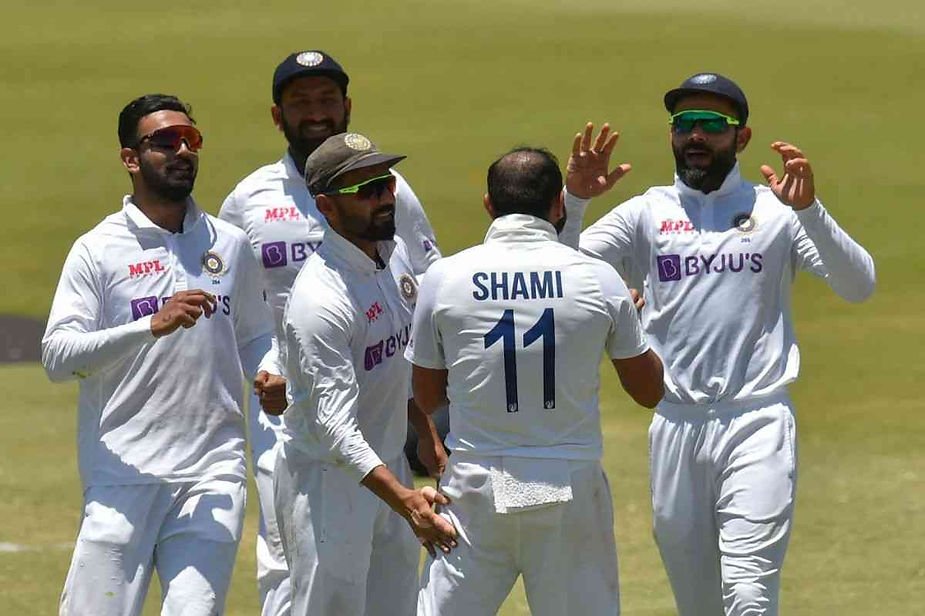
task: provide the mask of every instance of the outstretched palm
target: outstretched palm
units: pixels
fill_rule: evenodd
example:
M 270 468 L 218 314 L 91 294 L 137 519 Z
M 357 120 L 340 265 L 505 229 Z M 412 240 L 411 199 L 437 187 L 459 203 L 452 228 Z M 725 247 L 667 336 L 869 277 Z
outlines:
M 619 133 L 610 131 L 609 124 L 605 123 L 592 143 L 593 124 L 589 122 L 582 133 L 576 134 L 567 166 L 566 188 L 571 195 L 586 199 L 598 196 L 606 192 L 621 178 L 632 169 L 629 163 L 622 163 L 608 173 L 610 157 L 619 137 Z
M 761 170 L 770 188 L 780 201 L 796 210 L 802 210 L 811 205 L 815 200 L 813 172 L 811 167 L 801 150 L 794 145 L 779 141 L 772 143 L 771 148 L 780 154 L 784 165 L 784 174 L 779 179 L 771 166 L 761 165 Z

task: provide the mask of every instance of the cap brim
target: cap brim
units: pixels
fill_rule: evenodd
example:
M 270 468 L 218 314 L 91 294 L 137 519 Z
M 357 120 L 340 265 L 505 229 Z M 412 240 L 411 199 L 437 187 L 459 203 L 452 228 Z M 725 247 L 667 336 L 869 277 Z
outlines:
M 390 167 L 405 159 L 407 156 L 376 152 L 355 160 L 338 171 L 327 180 L 328 185 L 336 179 L 348 172 L 355 170 L 383 164 L 389 165 Z

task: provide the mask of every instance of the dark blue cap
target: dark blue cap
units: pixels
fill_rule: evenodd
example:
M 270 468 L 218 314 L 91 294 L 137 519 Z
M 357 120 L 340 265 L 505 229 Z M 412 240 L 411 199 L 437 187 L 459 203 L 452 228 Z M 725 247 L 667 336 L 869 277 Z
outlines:
M 667 110 L 672 114 L 680 98 L 688 94 L 705 93 L 717 95 L 729 100 L 736 106 L 741 125 L 745 125 L 748 119 L 749 111 L 747 100 L 743 91 L 733 80 L 716 73 L 698 73 L 688 78 L 678 87 L 667 92 L 664 96 L 664 103 Z
M 347 86 L 349 82 L 349 77 L 337 61 L 322 51 L 318 50 L 309 50 L 293 53 L 280 63 L 274 72 L 272 93 L 274 103 L 279 104 L 283 88 L 293 79 L 305 76 L 323 76 L 334 80 L 340 87 L 342 93 L 346 96 Z

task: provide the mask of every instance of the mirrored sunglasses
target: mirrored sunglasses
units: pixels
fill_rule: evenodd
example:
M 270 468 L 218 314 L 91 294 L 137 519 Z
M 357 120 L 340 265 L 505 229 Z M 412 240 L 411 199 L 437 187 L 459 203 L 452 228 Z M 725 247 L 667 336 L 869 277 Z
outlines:
M 139 145 L 147 141 L 151 146 L 162 149 L 168 149 L 175 152 L 179 151 L 181 144 L 185 142 L 188 149 L 193 152 L 197 152 L 202 148 L 203 142 L 203 138 L 200 132 L 194 126 L 186 125 L 179 125 L 161 128 L 141 137 L 138 141 Z
M 692 132 L 695 126 L 699 126 L 703 132 L 713 134 L 723 133 L 731 126 L 739 126 L 740 122 L 735 118 L 718 112 L 707 110 L 686 110 L 670 115 L 669 122 L 673 131 L 679 134 L 686 134 Z

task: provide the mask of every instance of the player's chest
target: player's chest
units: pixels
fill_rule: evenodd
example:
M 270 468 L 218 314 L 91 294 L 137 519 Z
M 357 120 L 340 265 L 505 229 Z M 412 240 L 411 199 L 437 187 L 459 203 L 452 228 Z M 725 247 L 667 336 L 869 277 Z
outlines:
M 105 253 L 103 283 L 104 287 L 103 315 L 108 325 L 115 325 L 130 322 L 155 313 L 178 291 L 200 289 L 214 295 L 217 301 L 216 318 L 221 319 L 231 317 L 236 289 L 236 268 L 232 265 L 235 255 L 233 245 L 219 241 L 210 243 L 187 239 L 168 239 L 162 242 L 126 242 L 108 247 Z
M 246 231 L 257 259 L 266 270 L 289 269 L 299 270 L 306 259 L 317 250 L 321 243 L 326 223 L 312 202 L 306 204 L 287 197 L 279 197 L 272 199 L 267 199 L 252 205 L 248 208 L 244 222 Z
M 718 278 L 727 279 L 760 276 L 786 263 L 792 241 L 785 219 L 756 207 L 738 207 L 727 205 L 722 207 L 667 207 L 654 210 L 648 222 L 649 264 L 651 279 L 661 282 L 676 282 L 683 279 Z
M 410 271 L 391 272 L 387 270 L 365 278 L 362 283 L 351 285 L 350 292 L 355 311 L 355 334 L 352 346 L 357 364 L 366 372 L 377 372 L 392 365 L 393 361 L 401 362 L 404 350 L 410 340 L 412 317 L 417 294 L 417 283 Z

